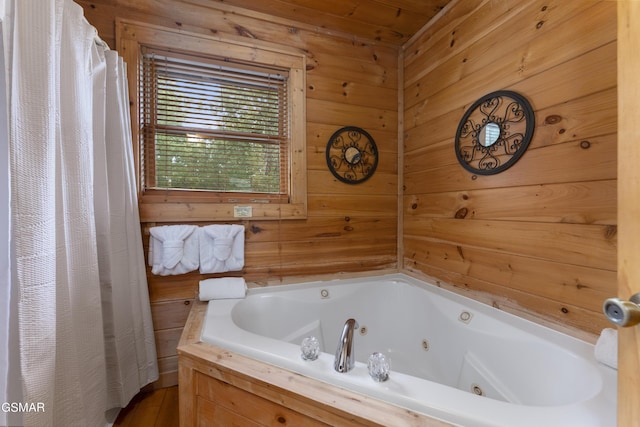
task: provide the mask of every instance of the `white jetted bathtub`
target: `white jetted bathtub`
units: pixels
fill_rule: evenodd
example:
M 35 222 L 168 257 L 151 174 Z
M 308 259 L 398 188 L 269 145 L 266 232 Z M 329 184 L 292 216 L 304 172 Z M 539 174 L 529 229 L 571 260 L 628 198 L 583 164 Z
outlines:
M 592 345 L 402 274 L 277 286 L 260 289 L 250 289 L 245 299 L 209 301 L 201 340 L 238 353 L 452 423 L 464 426 L 550 426 L 609 427 L 616 425 L 616 371 L 595 361 Z M 354 369 L 344 374 L 334 371 L 334 356 L 344 323 L 349 318 L 355 319 L 359 327 L 353 338 L 356 362 Z M 376 382 L 369 377 L 366 361 L 372 352 L 384 353 L 390 361 L 391 372 L 388 381 Z M 300 342 L 307 336 L 315 336 L 320 343 L 322 352 L 317 360 L 307 362 L 301 358 Z

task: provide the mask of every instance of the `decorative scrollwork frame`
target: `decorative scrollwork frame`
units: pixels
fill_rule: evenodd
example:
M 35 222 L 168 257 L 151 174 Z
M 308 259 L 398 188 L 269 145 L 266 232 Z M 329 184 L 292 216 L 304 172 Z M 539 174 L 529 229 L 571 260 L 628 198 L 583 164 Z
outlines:
M 328 167 L 332 174 L 340 181 L 349 184 L 357 184 L 365 181 L 371 177 L 377 168 L 378 160 L 378 152 L 376 144 L 372 137 L 365 131 L 360 128 L 352 126 L 348 126 L 340 129 L 331 136 L 326 147 L 326 159 Z
M 515 92 L 502 90 L 490 93 L 477 100 L 466 112 L 459 123 L 455 139 L 455 148 L 457 159 L 463 167 L 474 174 L 483 175 L 497 174 L 509 168 L 519 160 L 526 150 L 532 138 L 535 125 L 535 116 L 532 108 L 527 99 Z

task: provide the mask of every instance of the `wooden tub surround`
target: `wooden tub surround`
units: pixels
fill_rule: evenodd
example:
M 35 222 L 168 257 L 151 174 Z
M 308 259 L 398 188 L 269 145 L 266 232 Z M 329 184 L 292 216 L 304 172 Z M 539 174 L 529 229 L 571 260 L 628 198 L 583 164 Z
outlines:
M 299 426 L 450 426 L 451 424 L 347 390 L 228 351 L 199 340 L 207 306 L 207 302 L 195 302 L 191 310 L 177 349 L 179 361 L 179 398 L 181 427 L 242 425 L 247 426 L 278 426 L 282 425 Z

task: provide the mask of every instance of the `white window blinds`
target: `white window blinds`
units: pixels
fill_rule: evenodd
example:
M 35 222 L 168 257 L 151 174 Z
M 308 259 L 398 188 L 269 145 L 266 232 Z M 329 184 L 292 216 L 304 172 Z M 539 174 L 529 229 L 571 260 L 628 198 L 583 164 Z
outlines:
M 206 190 L 220 192 L 253 193 L 286 195 L 288 190 L 288 146 L 289 140 L 288 71 L 214 58 L 202 58 L 158 50 L 143 49 L 142 68 L 140 74 L 140 108 L 141 162 L 144 189 Z

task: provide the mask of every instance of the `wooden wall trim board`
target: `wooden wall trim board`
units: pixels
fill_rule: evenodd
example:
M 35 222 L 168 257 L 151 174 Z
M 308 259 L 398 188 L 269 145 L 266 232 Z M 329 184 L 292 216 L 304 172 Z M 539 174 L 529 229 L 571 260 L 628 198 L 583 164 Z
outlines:
M 638 166 L 640 159 L 640 147 L 638 143 L 640 139 L 640 87 L 637 76 L 640 71 L 640 58 L 637 53 L 640 48 L 640 29 L 638 25 L 640 18 L 640 3 L 632 0 L 622 0 L 617 2 L 618 32 L 618 63 L 617 74 L 619 85 L 618 109 L 619 119 L 619 141 L 618 188 L 619 204 L 618 219 L 621 232 L 619 240 L 618 279 L 617 296 L 627 301 L 632 295 L 640 292 L 640 263 L 638 259 L 640 255 L 640 172 Z M 636 426 L 640 417 L 640 406 L 638 402 L 640 394 L 640 327 L 619 328 L 618 355 L 618 426 Z M 611 298 L 617 294 L 612 291 Z
M 400 89 L 404 86 L 404 53 L 401 49 L 398 53 L 398 88 L 401 88 L 397 91 L 398 107 L 398 142 L 397 171 L 404 171 L 404 154 L 405 150 L 404 131 L 404 91 Z M 397 224 L 397 254 L 398 266 L 401 270 L 404 266 L 403 261 L 404 257 L 402 239 L 404 224 L 404 217 L 399 213 L 403 212 L 403 201 L 404 185 L 403 172 L 398 175 L 397 196 L 397 211 L 399 214 Z
M 451 1 L 437 16 L 402 46 L 359 37 L 217 2 L 201 0 L 122 1 L 78 0 L 104 40 L 115 47 L 115 22 L 118 17 L 223 40 L 251 43 L 256 40 L 277 49 L 305 54 L 307 79 L 306 164 L 307 218 L 293 221 L 253 219 L 237 222 L 246 226 L 246 264 L 240 274 L 256 287 L 291 282 L 305 275 L 357 275 L 368 270 L 386 272 L 399 270 L 433 279 L 439 285 L 591 341 L 607 323 L 598 310 L 603 298 L 615 294 L 618 214 L 616 193 L 618 158 L 617 60 L 616 1 L 569 2 L 562 0 Z M 536 129 L 529 149 L 515 166 L 495 176 L 472 176 L 457 163 L 452 140 L 462 113 L 479 97 L 498 89 L 516 90 L 528 98 L 536 113 Z M 153 276 L 148 270 L 149 291 L 161 358 L 162 378 L 158 384 L 169 384 L 177 378 L 175 344 L 188 306 L 196 296 L 198 280 L 216 275 Z M 346 185 L 333 178 L 324 159 L 327 140 L 336 129 L 349 125 L 362 127 L 372 135 L 381 154 L 377 173 L 362 185 Z M 163 210 L 177 216 L 191 208 L 185 204 L 166 204 L 140 227 L 163 225 Z M 205 208 L 188 222 L 200 225 L 222 223 Z M 148 248 L 148 232 L 143 245 Z

